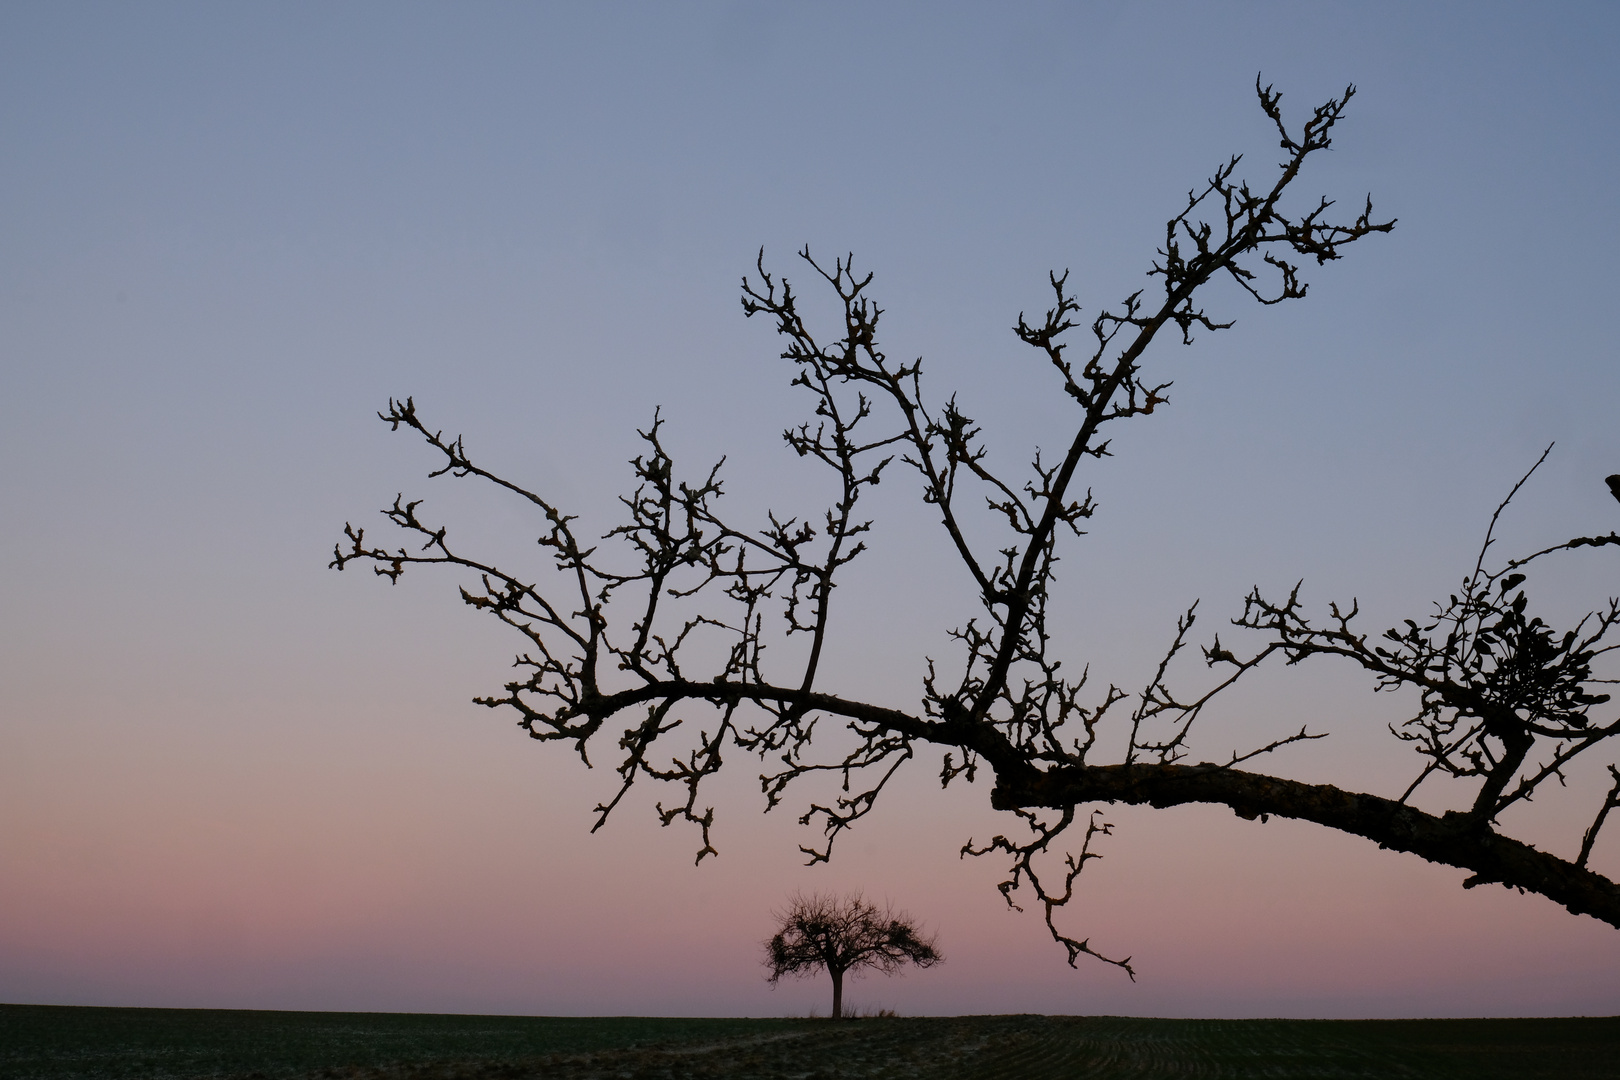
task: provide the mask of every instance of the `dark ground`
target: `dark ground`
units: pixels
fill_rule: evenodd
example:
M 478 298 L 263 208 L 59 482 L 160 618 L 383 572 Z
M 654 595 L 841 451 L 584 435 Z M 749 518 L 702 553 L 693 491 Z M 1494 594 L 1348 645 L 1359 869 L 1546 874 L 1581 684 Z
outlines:
M 0 1005 L 0 1080 L 167 1080 L 171 1078 L 413 1080 L 479 1080 L 731 1077 L 770 1080 L 1061 1078 L 1370 1078 L 1422 1078 L 1610 1080 L 1620 1076 L 1620 1018 L 1371 1021 L 1171 1020 L 1101 1017 L 985 1016 L 949 1018 L 877 1018 L 857 1021 L 519 1017 L 94 1008 Z

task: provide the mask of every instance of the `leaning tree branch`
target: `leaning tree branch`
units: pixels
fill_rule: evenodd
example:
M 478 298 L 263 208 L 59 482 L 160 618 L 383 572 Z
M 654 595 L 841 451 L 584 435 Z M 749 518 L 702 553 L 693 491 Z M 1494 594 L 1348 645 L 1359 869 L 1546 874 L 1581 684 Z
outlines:
M 1068 666 L 1048 613 L 1065 595 L 1054 587 L 1066 544 L 1085 532 L 1096 509 L 1084 474 L 1111 455 L 1111 424 L 1157 414 L 1171 388 L 1148 364 L 1154 343 L 1172 326 L 1183 343 L 1233 324 L 1201 306 L 1206 284 L 1224 279 L 1264 306 L 1305 297 L 1304 264 L 1336 261 L 1350 244 L 1394 227 L 1373 217 L 1370 199 L 1343 219 L 1326 197 L 1295 205 L 1293 186 L 1310 158 L 1329 148 L 1355 87 L 1321 105 L 1297 128 L 1285 123 L 1278 93 L 1256 80 L 1255 92 L 1284 152 L 1269 182 L 1250 187 L 1236 155 L 1220 163 L 1168 221 L 1145 288 L 1094 315 L 1084 349 L 1070 352 L 1081 309 L 1064 273 L 1048 275 L 1052 306 L 1012 328 L 1075 411 L 1061 455 L 1017 455 L 1029 472 L 1008 472 L 991 452 L 970 403 L 925 395 L 921 360 L 894 363 L 882 347 L 871 273 L 855 271 L 853 257 L 802 261 L 837 301 L 833 333 L 812 328 L 788 279 L 766 272 L 763 250 L 742 289 L 743 312 L 771 323 L 808 418 L 782 434 L 794 457 L 832 483 L 829 503 L 801 508 L 803 484 L 786 485 L 762 521 L 739 522 L 726 505 L 721 463 L 683 475 L 662 443 L 660 413 L 644 431 L 618 524 L 590 535 L 553 500 L 473 463 L 463 442 L 424 424 L 412 399 L 391 400 L 381 420 L 423 438 L 436 460 L 431 475 L 494 485 L 538 514 L 542 568 L 521 572 L 466 553 L 403 494 L 382 513 L 405 541 L 380 545 L 349 524 L 330 565 L 366 564 L 393 583 L 415 566 L 451 566 L 469 578 L 462 601 L 514 629 L 523 646 L 503 691 L 474 701 L 509 713 L 532 739 L 570 742 L 589 767 L 588 747 L 616 746 L 617 789 L 595 808 L 598 829 L 641 781 L 678 793 L 655 806 L 661 823 L 686 822 L 701 833 L 698 861 L 716 852 L 705 786 L 735 748 L 759 759 L 766 810 L 817 782 L 839 788 L 831 798 L 810 794 L 800 821 L 824 830 L 811 861 L 828 859 L 834 839 L 872 812 L 900 769 L 931 746 L 941 752 L 941 783 L 990 771 L 993 807 L 1013 812 L 1025 832 L 963 851 L 1010 859 L 1003 895 L 1030 888 L 1071 963 L 1086 954 L 1135 972 L 1054 922 L 1110 828 L 1087 804 L 1226 805 L 1243 817 L 1303 819 L 1471 873 L 1466 885 L 1500 881 L 1620 926 L 1617 885 L 1585 866 L 1602 825 L 1620 799 L 1620 773 L 1570 862 L 1505 836 L 1497 817 L 1620 731 L 1620 720 L 1606 712 L 1620 599 L 1558 629 L 1531 610 L 1527 576 L 1555 553 L 1620 545 L 1620 534 L 1575 538 L 1491 569 L 1495 526 L 1524 479 L 1498 508 L 1473 569 L 1448 601 L 1380 637 L 1361 631 L 1354 602 L 1317 620 L 1305 611 L 1298 585 L 1281 602 L 1252 591 L 1235 625 L 1260 641 L 1235 654 L 1219 641 L 1191 651 L 1194 611 L 1188 608 L 1144 691 L 1130 696 L 1112 682 L 1093 688 L 1088 665 Z M 1395 800 L 1238 769 L 1256 756 L 1323 736 L 1299 724 L 1222 764 L 1187 764 L 1216 696 L 1277 655 L 1290 664 L 1325 656 L 1357 663 L 1381 690 L 1404 689 L 1418 698 L 1417 714 L 1393 731 L 1424 758 L 1422 774 L 1465 782 L 1460 808 L 1434 815 Z M 897 458 L 948 537 L 968 596 L 960 620 L 943 629 L 949 660 L 927 659 L 919 709 L 839 694 L 827 647 L 840 626 L 837 588 L 874 535 L 871 496 Z M 1186 692 L 1182 667 L 1201 652 L 1205 668 Z M 1059 849 L 1084 817 L 1078 855 Z M 1095 763 L 1107 746 L 1123 747 L 1120 763 Z
M 1004 779 L 998 775 L 991 805 L 1003 810 L 1057 809 L 1095 802 L 1164 807 L 1202 803 L 1224 805 L 1246 820 L 1274 816 L 1303 820 L 1374 841 L 1384 848 L 1415 854 L 1431 862 L 1471 871 L 1465 888 L 1492 882 L 1549 897 L 1575 914 L 1587 914 L 1620 928 L 1620 883 L 1482 826 L 1472 814 L 1450 812 L 1436 816 L 1391 799 L 1208 764 L 1141 764 L 1060 768 Z

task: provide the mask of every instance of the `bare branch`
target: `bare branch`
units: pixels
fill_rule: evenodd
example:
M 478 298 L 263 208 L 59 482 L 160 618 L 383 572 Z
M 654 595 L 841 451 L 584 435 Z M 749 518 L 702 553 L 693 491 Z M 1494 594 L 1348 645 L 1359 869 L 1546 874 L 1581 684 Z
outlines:
M 767 271 L 762 249 L 740 295 L 744 314 L 771 323 L 804 417 L 782 433 L 794 463 L 830 482 L 826 504 L 806 504 L 796 476 L 761 519 L 741 520 L 726 504 L 721 462 L 685 473 L 666 450 L 661 413 L 646 427 L 616 519 L 590 532 L 549 498 L 474 464 L 463 442 L 423 423 L 412 398 L 390 400 L 380 419 L 428 444 L 434 477 L 493 485 L 533 511 L 541 566 L 505 569 L 470 553 L 402 493 L 382 513 L 401 539 L 383 546 L 348 524 L 330 565 L 367 564 L 392 583 L 414 565 L 447 566 L 462 575 L 462 602 L 512 628 L 522 647 L 504 691 L 474 700 L 507 713 L 535 740 L 569 742 L 587 766 L 607 745 L 619 786 L 594 814 L 599 829 L 638 782 L 674 793 L 655 803 L 659 822 L 696 828 L 699 861 L 716 852 L 715 815 L 704 786 L 737 752 L 759 758 L 766 810 L 794 798 L 820 842 L 802 847 L 812 862 L 826 861 L 837 838 L 874 811 L 905 763 L 938 750 L 942 785 L 989 771 L 992 807 L 1013 813 L 1018 829 L 962 853 L 1006 856 L 1005 899 L 1028 888 L 1072 965 L 1087 955 L 1135 975 L 1130 958 L 1113 959 L 1057 925 L 1110 827 L 1094 804 L 1224 804 L 1243 817 L 1292 816 L 1471 872 L 1469 883 L 1504 882 L 1620 926 L 1620 886 L 1585 866 L 1601 826 L 1620 799 L 1620 772 L 1571 863 L 1504 835 L 1501 814 L 1564 781 L 1572 761 L 1620 733 L 1604 687 L 1613 681 L 1620 600 L 1595 603 L 1587 617 L 1556 627 L 1532 608 L 1528 575 L 1555 554 L 1620 545 L 1620 534 L 1575 538 L 1502 563 L 1494 558 L 1495 528 L 1535 466 L 1496 508 L 1472 570 L 1430 614 L 1369 638 L 1354 602 L 1309 615 L 1296 586 L 1280 601 L 1252 590 L 1235 620 L 1239 650 L 1195 638 L 1197 603 L 1188 606 L 1143 690 L 1132 696 L 1069 656 L 1049 617 L 1071 593 L 1057 571 L 1097 512 L 1085 470 L 1104 466 L 1116 423 L 1162 414 L 1172 385 L 1149 362 L 1150 347 L 1167 328 L 1184 343 L 1233 323 L 1203 306 L 1208 283 L 1228 280 L 1264 307 L 1306 296 L 1305 265 L 1337 261 L 1351 244 L 1394 226 L 1374 218 L 1370 199 L 1344 217 L 1327 197 L 1296 202 L 1295 184 L 1309 159 L 1329 148 L 1354 86 L 1290 126 L 1276 91 L 1256 78 L 1255 91 L 1283 155 L 1267 181 L 1243 180 L 1240 155 L 1223 160 L 1169 217 L 1145 287 L 1084 321 L 1067 273 L 1049 273 L 1040 318 L 1019 316 L 1012 330 L 1072 410 L 1071 436 L 1059 454 L 993 455 L 974 402 L 925 392 L 921 360 L 892 362 L 881 345 L 873 276 L 847 256 L 826 261 L 798 253 L 813 285 L 836 301 L 831 327 L 811 325 L 790 282 Z M 1419 754 L 1422 771 L 1399 800 L 1241 770 L 1245 761 L 1326 736 L 1292 719 L 1222 763 L 1189 764 L 1208 737 L 1210 704 L 1277 653 L 1289 665 L 1324 656 L 1349 661 L 1370 674 L 1375 689 L 1414 693 L 1417 713 L 1391 730 Z M 838 692 L 828 646 L 842 629 L 837 587 L 876 534 L 873 492 L 898 460 L 944 531 L 959 568 L 928 587 L 966 589 L 960 616 L 947 626 L 948 658 L 928 659 L 919 701 L 899 707 Z M 1433 815 L 1406 804 L 1418 783 L 1455 780 L 1456 808 Z M 890 936 L 873 964 L 936 958 L 931 941 Z M 1093 760 L 1123 746 L 1117 763 Z

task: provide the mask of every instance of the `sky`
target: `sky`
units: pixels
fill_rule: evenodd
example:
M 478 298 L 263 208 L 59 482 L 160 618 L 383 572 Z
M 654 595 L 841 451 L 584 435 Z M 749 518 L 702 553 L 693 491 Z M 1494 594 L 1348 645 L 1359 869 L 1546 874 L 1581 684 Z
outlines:
M 1087 313 L 1137 290 L 1184 193 L 1234 152 L 1261 178 L 1278 155 L 1252 90 L 1259 71 L 1294 117 L 1355 83 L 1348 119 L 1299 186 L 1400 220 L 1319 270 L 1304 301 L 1265 309 L 1217 289 L 1208 304 L 1234 328 L 1149 357 L 1175 389 L 1086 476 L 1100 510 L 1060 569 L 1059 646 L 1099 682 L 1141 683 L 1189 602 L 1223 626 L 1251 586 L 1360 602 L 1373 631 L 1424 612 L 1469 570 L 1493 508 L 1550 442 L 1555 450 L 1500 526 L 1504 552 L 1620 526 L 1601 477 L 1620 470 L 1615 346 L 1620 11 L 1607 4 L 1284 3 L 109 4 L 12 2 L 0 7 L 0 641 L 0 1002 L 592 1015 L 801 1015 L 826 1005 L 824 979 L 767 987 L 760 946 L 790 891 L 860 889 L 904 907 L 941 935 L 942 967 L 852 984 L 846 1003 L 914 1015 L 988 1013 L 1347 1017 L 1620 1014 L 1620 933 L 1534 896 L 1458 886 L 1465 875 L 1294 821 L 1246 822 L 1219 808 L 1108 809 L 1115 826 L 1063 926 L 1138 969 L 1067 965 L 1035 913 L 1010 912 L 995 889 L 1002 867 L 956 853 L 1005 829 L 982 784 L 939 790 L 935 763 L 920 761 L 824 867 L 802 867 L 797 810 L 764 814 L 753 762 L 737 756 L 714 791 L 719 856 L 693 867 L 694 835 L 658 825 L 649 791 L 591 836 L 592 809 L 615 780 L 470 701 L 504 684 L 516 644 L 460 604 L 451 575 L 410 574 L 398 585 L 326 568 L 345 521 L 378 529 L 377 511 L 405 491 L 480 550 L 536 565 L 539 524 L 512 503 L 427 474 L 432 457 L 374 417 L 391 396 L 412 395 L 431 425 L 464 434 L 474 458 L 548 493 L 599 533 L 611 527 L 639 427 L 660 407 L 678 466 L 727 458 L 728 497 L 740 517 L 818 494 L 779 434 L 802 413 L 769 327 L 742 317 L 736 291 L 757 257 L 797 281 L 800 246 L 872 269 L 890 356 L 921 357 L 934 401 L 955 391 L 1002 463 L 1067 440 L 1063 400 L 1008 327 L 1046 305 L 1048 270 L 1065 270 Z M 838 610 L 824 687 L 914 709 L 924 655 L 942 656 L 974 600 L 906 483 L 883 485 L 872 552 Z M 1214 759 L 1310 724 L 1332 737 L 1276 756 L 1288 775 L 1394 796 L 1417 766 L 1387 730 L 1406 706 L 1346 669 L 1307 666 L 1260 673 L 1203 726 L 1195 752 Z M 1598 761 L 1505 825 L 1569 855 L 1600 798 Z M 1588 552 L 1549 574 L 1537 602 L 1563 616 L 1620 592 L 1614 560 Z M 1596 847 L 1593 867 L 1620 874 L 1620 837 Z

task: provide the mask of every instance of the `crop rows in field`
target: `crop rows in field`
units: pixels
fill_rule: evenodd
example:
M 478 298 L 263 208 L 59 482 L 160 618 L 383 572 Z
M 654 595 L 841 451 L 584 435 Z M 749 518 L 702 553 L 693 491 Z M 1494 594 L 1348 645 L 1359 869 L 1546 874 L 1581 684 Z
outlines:
M 1620 1057 L 1620 1021 L 1490 1021 L 1360 1022 L 1240 1020 L 1214 1021 L 1010 1016 L 881 1020 L 815 1027 L 768 1038 L 682 1050 L 647 1049 L 580 1056 L 535 1072 L 506 1075 L 595 1080 L 624 1076 L 662 1080 L 736 1077 L 763 1080 L 1151 1080 L 1182 1077 L 1203 1080 L 1335 1080 L 1447 1078 L 1474 1080 L 1613 1080 Z M 451 1070 L 416 1073 L 409 1080 L 470 1080 L 474 1074 Z
M 291 1080 L 599 1080 L 631 1078 L 650 1080 L 936 1080 L 1139 1080 L 1186 1077 L 1201 1080 L 1403 1078 L 1610 1080 L 1620 1074 L 1620 1018 L 1403 1021 L 1186 1020 L 1093 1017 L 999 1016 L 867 1019 L 859 1021 L 539 1018 L 93 1009 L 0 1006 L 0 1080 L 202 1080 Z

